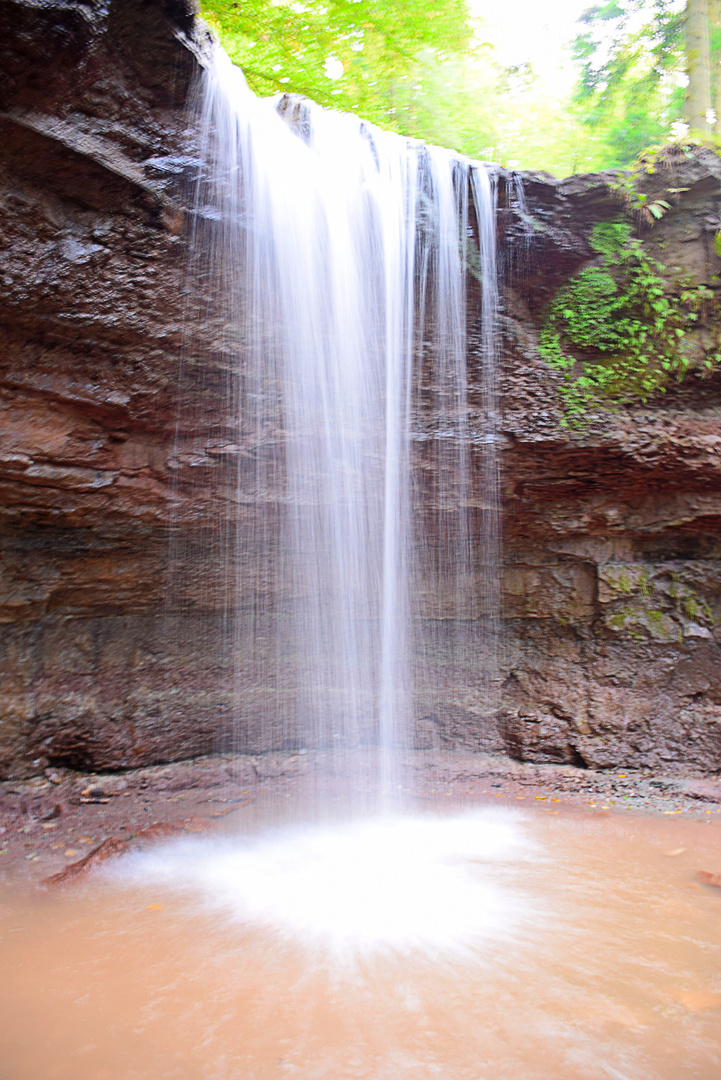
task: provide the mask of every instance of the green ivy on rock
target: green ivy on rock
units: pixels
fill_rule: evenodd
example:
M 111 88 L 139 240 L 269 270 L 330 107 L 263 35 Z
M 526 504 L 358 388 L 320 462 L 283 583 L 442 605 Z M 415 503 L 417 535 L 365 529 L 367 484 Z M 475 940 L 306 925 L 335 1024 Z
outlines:
M 650 257 L 628 223 L 619 221 L 594 225 L 590 245 L 600 258 L 559 290 L 548 311 L 540 342 L 542 358 L 565 375 L 561 388 L 566 426 L 581 426 L 592 409 L 613 407 L 637 399 L 645 400 L 653 391 L 663 391 L 669 377 L 684 378 L 699 347 L 692 345 L 686 335 L 715 302 L 714 292 L 702 284 L 694 288 L 680 287 L 672 295 L 662 276 L 665 267 Z M 704 349 L 702 364 L 709 370 L 721 363 L 721 347 L 716 330 L 712 349 Z

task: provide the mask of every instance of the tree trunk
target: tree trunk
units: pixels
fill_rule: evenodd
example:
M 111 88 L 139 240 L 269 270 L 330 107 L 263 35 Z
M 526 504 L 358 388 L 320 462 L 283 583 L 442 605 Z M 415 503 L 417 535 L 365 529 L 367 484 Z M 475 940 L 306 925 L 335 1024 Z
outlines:
M 708 134 L 710 130 L 707 120 L 707 112 L 711 107 L 711 85 L 709 43 L 709 0 L 688 0 L 685 21 L 685 51 L 689 83 L 686 94 L 685 117 L 692 132 Z
M 711 71 L 712 104 L 716 115 L 715 130 L 717 134 L 721 133 L 721 52 L 719 39 L 721 28 L 721 0 L 709 0 L 710 61 Z

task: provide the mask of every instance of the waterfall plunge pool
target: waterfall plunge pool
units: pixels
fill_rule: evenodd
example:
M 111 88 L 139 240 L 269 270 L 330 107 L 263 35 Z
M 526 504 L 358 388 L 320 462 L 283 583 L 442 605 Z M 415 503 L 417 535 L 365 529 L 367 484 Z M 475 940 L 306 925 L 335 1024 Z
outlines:
M 225 1080 L 286 1077 L 371 1080 L 442 1077 L 446 1080 L 596 1080 L 672 1080 L 717 1077 L 721 1060 L 721 894 L 696 882 L 695 873 L 719 859 L 719 824 L 627 815 L 610 817 L 479 807 L 306 825 L 279 823 L 277 802 L 243 832 L 178 841 L 118 860 L 63 894 L 6 891 L 0 911 L 2 1075 L 17 1080 L 86 1078 L 90 1080 Z M 291 822 L 299 807 L 287 806 Z
M 626 816 L 618 818 L 428 805 L 425 813 L 330 818 L 336 806 L 314 790 L 312 824 L 297 803 L 259 805 L 245 832 L 171 843 L 119 860 L 65 892 L 0 894 L 0 1080 L 561 1080 L 714 1080 L 721 1072 L 721 891 L 694 880 L 699 869 L 717 870 L 719 825 Z M 203 552 L 202 567 L 224 582 L 222 619 L 231 629 L 239 746 L 253 717 L 268 717 L 267 751 L 282 745 L 381 747 L 380 768 L 343 773 L 343 785 L 396 792 L 401 774 L 399 752 L 415 745 L 414 715 L 454 716 L 458 677 L 472 671 L 468 717 L 475 730 L 496 713 L 499 554 L 497 170 L 290 99 L 259 103 L 225 56 L 218 52 L 198 92 L 201 169 L 193 211 L 191 270 L 203 287 L 187 291 L 223 331 L 209 358 L 189 336 L 179 378 L 199 380 L 203 415 L 221 356 L 227 393 L 217 415 L 236 451 L 223 479 L 232 504 L 278 506 L 278 536 L 261 514 L 249 539 L 232 518 L 217 549 Z M 183 612 L 186 568 L 196 556 L 180 532 L 169 550 L 173 603 Z M 203 419 L 191 409 L 177 417 L 178 461 L 192 448 Z M 257 552 L 261 572 L 238 573 L 247 551 Z M 264 620 L 273 602 L 278 623 L 270 634 Z M 195 481 L 180 478 L 178 492 L 193 494 Z M 452 688 L 446 703 L 435 701 L 438 686 Z M 417 715 L 413 681 L 424 702 Z

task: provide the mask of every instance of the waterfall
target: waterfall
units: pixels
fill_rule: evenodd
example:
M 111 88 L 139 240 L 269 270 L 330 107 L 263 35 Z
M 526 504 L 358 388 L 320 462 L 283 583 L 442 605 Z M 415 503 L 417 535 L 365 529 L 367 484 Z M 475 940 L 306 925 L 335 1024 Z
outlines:
M 348 770 L 360 791 L 394 791 L 401 783 L 398 764 L 401 749 L 449 741 L 443 730 L 443 678 L 472 680 L 472 713 L 480 725 L 488 715 L 494 649 L 477 647 L 497 609 L 497 471 L 495 453 L 495 187 L 492 173 L 452 153 L 381 130 L 366 122 L 289 96 L 272 102 L 254 97 L 239 71 L 219 48 L 200 91 L 201 158 L 207 164 L 196 191 L 194 248 L 199 298 L 215 331 L 213 351 L 224 373 L 230 417 L 216 451 L 227 463 L 224 491 L 236 514 L 207 558 L 222 563 L 227 595 L 226 624 L 233 638 L 234 695 L 239 749 L 258 748 L 247 732 L 264 728 L 262 749 L 332 749 L 348 759 Z

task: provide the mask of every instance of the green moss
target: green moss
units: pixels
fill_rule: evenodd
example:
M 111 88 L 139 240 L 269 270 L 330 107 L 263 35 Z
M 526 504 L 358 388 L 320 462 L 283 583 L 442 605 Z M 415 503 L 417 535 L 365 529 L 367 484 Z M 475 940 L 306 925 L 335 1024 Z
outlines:
M 630 594 L 633 590 L 633 587 L 627 575 L 624 571 L 621 571 L 618 576 L 614 584 L 618 591 L 626 595 Z
M 649 256 L 627 221 L 618 221 L 595 224 L 590 245 L 599 257 L 595 265 L 589 266 L 559 290 L 549 308 L 541 334 L 540 347 L 544 359 L 563 374 L 562 394 L 566 425 L 582 426 L 593 407 L 609 408 L 636 399 L 645 400 L 652 392 L 663 389 L 671 376 L 681 380 L 690 366 L 690 349 L 685 336 L 716 303 L 714 293 L 703 285 L 693 288 L 677 281 L 677 292 L 671 294 L 661 274 L 665 268 Z M 713 347 L 705 352 L 704 365 L 709 371 L 721 363 L 721 342 L 716 332 Z
M 717 136 L 711 133 L 704 136 L 695 131 L 693 135 L 685 134 L 645 148 L 636 158 L 632 167 L 636 174 L 645 173 L 651 175 L 661 168 L 670 168 L 682 158 L 692 158 L 699 149 L 710 149 L 718 155 L 721 151 L 721 144 Z
M 686 596 L 683 601 L 683 608 L 685 613 L 690 620 L 695 620 L 701 610 L 700 606 L 695 598 L 691 596 Z
M 684 626 L 690 621 L 713 627 L 717 623 L 710 601 L 696 592 L 682 581 L 682 574 L 677 571 L 672 572 L 669 586 L 650 580 L 649 569 L 643 568 L 639 571 L 629 567 L 613 571 L 615 575 L 605 574 L 604 579 L 610 588 L 627 598 L 621 607 L 608 617 L 608 624 L 613 630 L 626 632 L 635 640 L 641 640 L 649 634 L 658 641 L 683 641 Z M 671 606 L 671 611 L 665 606 L 667 596 Z M 654 607 L 649 600 L 652 596 L 656 598 Z M 674 617 L 674 608 L 678 618 Z
M 676 612 L 684 615 L 693 621 L 698 621 L 700 617 L 713 627 L 717 623 L 711 604 L 707 598 L 702 596 L 681 581 L 679 572 L 673 572 L 671 578 L 671 583 L 668 590 L 669 596 L 675 603 Z
M 700 595 L 688 586 L 679 583 L 678 575 L 674 575 L 674 579 L 669 590 L 670 597 L 674 600 L 677 612 L 684 615 L 693 622 L 706 621 L 712 628 L 717 622 L 711 604 L 706 598 Z

